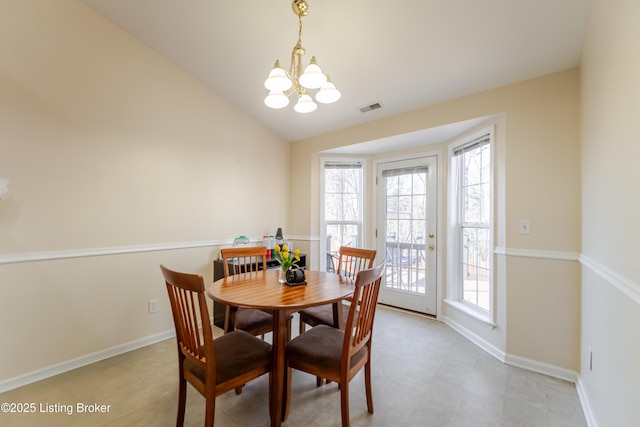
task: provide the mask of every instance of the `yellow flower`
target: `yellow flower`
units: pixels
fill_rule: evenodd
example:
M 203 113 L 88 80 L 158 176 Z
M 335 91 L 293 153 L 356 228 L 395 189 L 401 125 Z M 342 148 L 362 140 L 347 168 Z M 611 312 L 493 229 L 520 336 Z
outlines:
M 277 245 L 274 248 L 276 252 L 276 259 L 284 271 L 292 267 L 296 267 L 297 266 L 296 262 L 301 260 L 299 256 L 300 252 L 299 248 L 290 252 L 289 251 L 288 245 L 285 244 L 281 246 Z

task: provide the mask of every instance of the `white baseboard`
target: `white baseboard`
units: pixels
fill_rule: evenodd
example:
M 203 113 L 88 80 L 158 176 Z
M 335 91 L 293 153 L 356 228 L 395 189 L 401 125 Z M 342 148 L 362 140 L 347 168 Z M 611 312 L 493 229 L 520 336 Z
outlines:
M 150 345 L 170 338 L 175 337 L 175 328 L 167 331 L 162 332 L 123 344 L 102 350 L 51 366 L 6 380 L 0 382 L 0 393 L 4 392 L 44 379 L 84 366 L 115 356 Z
M 444 315 L 442 318 L 443 322 L 459 333 L 490 354 L 500 361 L 505 363 L 506 358 L 506 354 L 501 350 L 466 328 L 452 319 Z
M 545 363 L 518 356 L 507 354 L 505 362 L 507 364 L 521 368 L 534 372 L 540 373 L 548 376 L 570 382 L 575 384 L 577 380 L 577 372 Z
M 577 372 L 569 370 L 541 362 L 509 354 L 504 352 L 458 323 L 448 317 L 444 316 L 443 320 L 449 326 L 503 363 L 546 375 L 574 383 L 577 381 Z
M 588 427 L 599 427 L 592 412 L 585 390 L 584 385 L 579 375 L 577 380 L 576 387 L 578 394 L 583 410 L 583 411 Z
M 450 318 L 443 316 L 443 320 L 447 325 L 502 362 L 506 364 L 539 373 L 570 382 L 575 383 L 585 418 L 589 427 L 598 427 L 594 419 L 579 376 L 577 372 L 522 357 L 509 354 L 504 352 L 461 325 Z

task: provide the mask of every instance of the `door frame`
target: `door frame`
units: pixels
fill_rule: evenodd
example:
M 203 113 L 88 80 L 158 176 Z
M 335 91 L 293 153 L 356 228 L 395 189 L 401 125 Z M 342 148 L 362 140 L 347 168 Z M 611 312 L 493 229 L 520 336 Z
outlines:
M 443 203 L 444 205 L 443 183 L 442 179 L 443 175 L 443 152 L 440 150 L 435 150 L 405 155 L 380 158 L 374 160 L 370 172 L 373 184 L 370 193 L 372 202 L 369 206 L 371 207 L 371 218 L 372 218 L 370 231 L 373 241 L 377 241 L 376 234 L 378 223 L 378 188 L 376 184 L 376 180 L 379 164 L 384 163 L 417 159 L 427 157 L 435 157 L 438 169 L 436 175 L 436 191 L 437 189 L 436 201 L 437 205 L 436 212 L 437 217 L 436 222 L 437 244 L 435 249 L 436 263 L 436 303 L 435 316 L 438 320 L 441 314 L 444 292 L 445 291 L 442 279 L 444 264 L 443 256 L 446 252 L 445 248 L 446 236 L 443 234 L 445 229 L 443 222 Z M 386 260 L 384 248 L 376 247 L 377 253 L 375 261 L 375 266 Z

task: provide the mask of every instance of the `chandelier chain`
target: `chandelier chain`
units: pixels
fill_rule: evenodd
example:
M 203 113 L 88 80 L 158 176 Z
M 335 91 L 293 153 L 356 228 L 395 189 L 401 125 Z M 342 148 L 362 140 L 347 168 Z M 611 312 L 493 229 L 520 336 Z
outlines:
M 298 38 L 296 45 L 292 49 L 291 57 L 289 69 L 289 74 L 292 78 L 293 86 L 291 92 L 296 92 L 299 96 L 307 92 L 301 86 L 298 82 L 299 75 L 297 68 L 300 60 L 300 56 L 298 56 L 298 61 L 296 61 L 296 56 L 304 54 L 305 50 L 302 46 L 301 36 L 303 27 L 302 20 L 302 15 L 299 14 L 298 17 L 299 21 L 299 25 Z

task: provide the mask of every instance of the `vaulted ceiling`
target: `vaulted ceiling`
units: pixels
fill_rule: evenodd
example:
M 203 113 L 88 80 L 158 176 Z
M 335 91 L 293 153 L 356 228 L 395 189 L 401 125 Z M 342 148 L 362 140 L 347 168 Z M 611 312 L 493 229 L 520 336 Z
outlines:
M 303 18 L 302 44 L 306 48 L 305 63 L 314 55 L 324 72 L 329 74 L 343 96 L 336 104 L 320 105 L 315 112 L 303 115 L 293 111 L 294 98 L 285 109 L 275 110 L 266 107 L 262 101 L 268 92 L 262 85 L 277 58 L 288 69 L 291 51 L 298 38 L 298 17 L 293 13 L 290 0 L 81 0 L 87 5 L 182 68 L 233 104 L 287 140 L 294 141 L 386 117 L 448 100 L 578 66 L 584 38 L 590 0 L 309 0 L 310 14 Z M 362 113 L 359 107 L 379 102 L 382 108 Z

